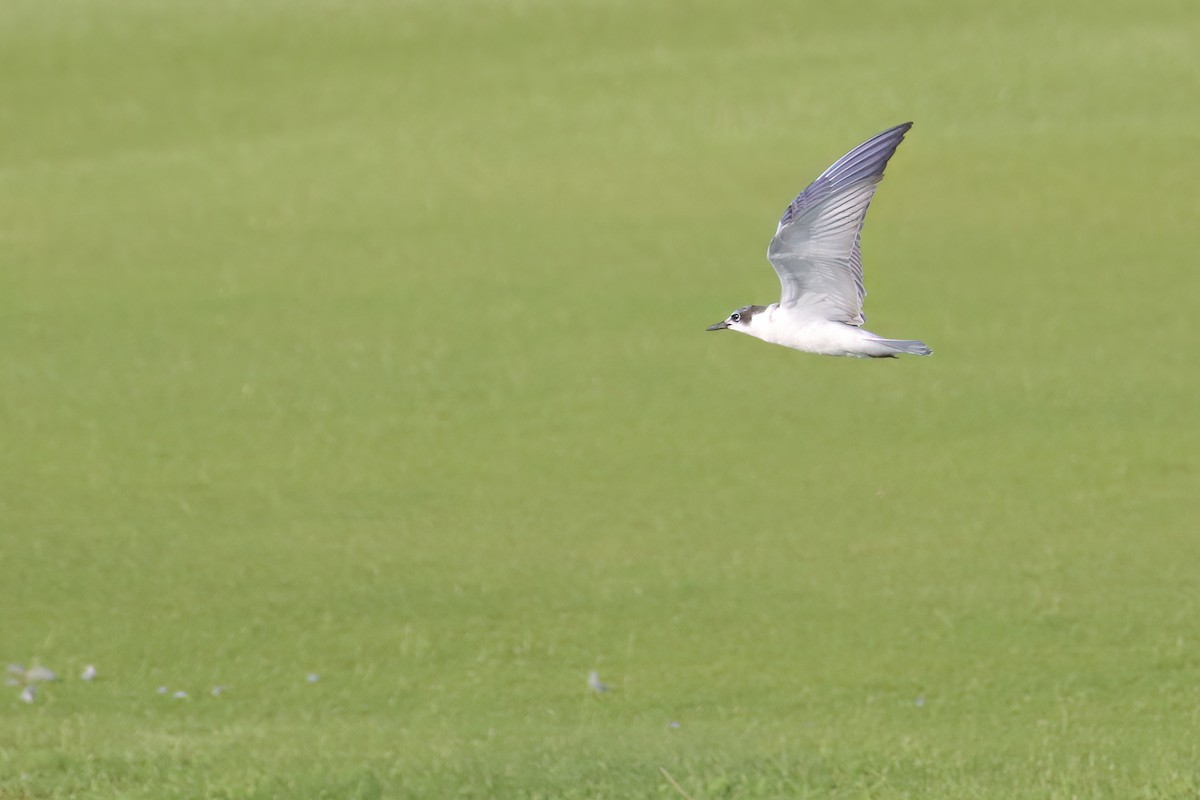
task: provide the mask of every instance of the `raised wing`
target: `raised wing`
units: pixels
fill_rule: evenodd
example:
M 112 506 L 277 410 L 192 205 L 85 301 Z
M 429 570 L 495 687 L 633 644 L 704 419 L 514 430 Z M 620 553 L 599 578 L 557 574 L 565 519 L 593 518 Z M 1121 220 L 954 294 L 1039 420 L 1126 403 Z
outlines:
M 783 215 L 768 251 L 768 257 L 778 274 L 782 285 L 781 308 L 793 308 L 795 313 L 858 325 L 863 325 L 862 304 L 865 294 L 860 249 L 861 230 L 868 207 L 886 165 L 912 124 L 908 122 L 889 129 L 856 147 L 827 169 L 790 204 Z

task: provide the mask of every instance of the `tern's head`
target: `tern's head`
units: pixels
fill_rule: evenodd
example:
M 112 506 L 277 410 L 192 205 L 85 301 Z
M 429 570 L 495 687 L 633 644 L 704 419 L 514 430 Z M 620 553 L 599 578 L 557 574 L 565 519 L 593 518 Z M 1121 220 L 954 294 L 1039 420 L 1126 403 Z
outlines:
M 708 327 L 707 331 L 730 329 L 748 334 L 753 326 L 753 319 L 755 315 L 765 310 L 765 306 L 749 305 L 735 310 L 724 320 Z

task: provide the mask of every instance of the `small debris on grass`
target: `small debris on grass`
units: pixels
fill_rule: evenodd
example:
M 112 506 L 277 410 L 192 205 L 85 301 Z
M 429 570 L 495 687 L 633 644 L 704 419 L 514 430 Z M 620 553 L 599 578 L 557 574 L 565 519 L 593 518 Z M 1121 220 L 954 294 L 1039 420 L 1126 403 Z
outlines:
M 163 695 L 168 694 L 169 690 L 167 686 L 161 686 L 157 688 L 156 692 Z
M 915 707 L 923 707 L 926 701 L 924 695 L 919 695 L 914 702 Z
M 24 677 L 25 669 L 23 665 L 15 663 L 10 663 L 7 667 L 7 672 L 11 675 Z
M 315 683 L 320 680 L 320 676 L 315 673 L 311 673 L 306 676 L 306 681 L 309 683 Z
M 598 693 L 603 693 L 609 691 L 609 686 L 601 681 L 597 671 L 591 671 L 588 675 L 587 682 L 588 688 L 592 691 Z
M 35 700 L 36 694 L 36 685 L 27 685 L 22 691 L 20 695 L 20 700 L 28 704 L 32 704 Z
M 24 678 L 27 683 L 49 682 L 58 680 L 58 675 L 48 668 L 39 665 L 30 668 L 24 673 Z
M 225 691 L 225 687 L 220 685 L 212 687 L 211 694 L 214 697 L 218 697 Z
M 94 665 L 87 665 L 80 676 L 83 681 L 93 681 L 97 676 L 97 671 Z
M 675 729 L 680 727 L 680 723 L 677 721 L 671 721 L 668 726 L 670 728 Z
M 175 692 L 172 696 L 176 699 L 184 699 L 188 697 L 188 693 L 184 690 L 180 690 Z

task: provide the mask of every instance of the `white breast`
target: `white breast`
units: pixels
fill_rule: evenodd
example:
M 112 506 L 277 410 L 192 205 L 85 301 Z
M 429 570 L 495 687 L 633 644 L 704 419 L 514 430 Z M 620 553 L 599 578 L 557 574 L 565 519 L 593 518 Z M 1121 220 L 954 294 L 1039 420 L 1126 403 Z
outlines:
M 774 304 L 752 318 L 748 333 L 767 342 L 811 353 L 835 356 L 868 356 L 869 341 L 878 338 L 873 334 L 856 327 L 837 322 L 794 315 Z

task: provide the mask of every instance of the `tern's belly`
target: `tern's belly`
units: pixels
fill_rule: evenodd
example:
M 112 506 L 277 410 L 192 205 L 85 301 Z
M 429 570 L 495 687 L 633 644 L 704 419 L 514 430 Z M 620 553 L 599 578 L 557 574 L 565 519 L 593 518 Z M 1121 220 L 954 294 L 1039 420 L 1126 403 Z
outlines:
M 861 329 L 835 322 L 821 321 L 803 325 L 767 325 L 761 337 L 764 341 L 807 352 L 825 355 L 866 357 L 868 354 L 866 345 L 875 336 Z

